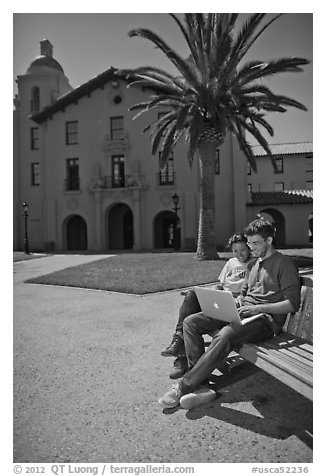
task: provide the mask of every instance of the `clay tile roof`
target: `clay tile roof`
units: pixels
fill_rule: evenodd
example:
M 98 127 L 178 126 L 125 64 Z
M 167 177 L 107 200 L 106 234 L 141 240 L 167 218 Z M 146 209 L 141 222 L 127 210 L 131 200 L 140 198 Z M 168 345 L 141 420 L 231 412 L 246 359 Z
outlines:
M 121 79 L 129 83 L 134 79 L 131 74 L 126 74 L 123 70 L 119 71 L 118 69 L 111 66 L 109 69 L 89 80 L 89 81 L 66 93 L 60 97 L 54 102 L 46 106 L 40 111 L 29 116 L 30 119 L 39 124 L 49 118 L 54 114 L 65 109 L 65 107 L 78 102 L 79 99 L 88 95 L 89 96 L 91 92 L 99 88 L 103 88 L 106 83 L 114 79 Z
M 294 204 L 308 204 L 313 202 L 313 190 L 290 190 L 288 191 L 282 191 L 260 192 L 251 192 L 252 202 L 248 205 L 271 205 Z
M 279 155 L 302 154 L 307 154 L 313 152 L 313 142 L 297 142 L 293 143 L 271 144 L 269 145 L 272 155 Z M 257 157 L 267 155 L 265 151 L 261 146 L 257 145 L 258 146 L 252 146 L 253 155 Z

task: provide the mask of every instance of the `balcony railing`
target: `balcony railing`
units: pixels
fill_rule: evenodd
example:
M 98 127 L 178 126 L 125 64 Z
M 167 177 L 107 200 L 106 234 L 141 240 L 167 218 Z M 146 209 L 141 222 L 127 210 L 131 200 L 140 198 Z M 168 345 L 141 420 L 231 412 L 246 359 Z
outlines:
M 135 185 L 130 175 L 121 175 L 117 176 L 105 176 L 104 179 L 104 188 L 110 189 L 111 188 L 124 188 L 131 187 Z
M 79 191 L 80 189 L 80 178 L 72 177 L 74 178 L 68 178 L 64 180 L 64 190 L 67 191 Z
M 174 180 L 175 174 L 174 172 L 167 172 L 169 173 L 163 172 L 159 172 L 157 175 L 158 185 L 172 185 L 174 184 Z

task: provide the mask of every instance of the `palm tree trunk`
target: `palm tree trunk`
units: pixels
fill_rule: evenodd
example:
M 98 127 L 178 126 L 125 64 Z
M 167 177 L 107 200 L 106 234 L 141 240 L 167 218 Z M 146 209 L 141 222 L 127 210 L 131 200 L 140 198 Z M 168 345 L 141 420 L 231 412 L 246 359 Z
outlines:
M 202 141 L 198 147 L 199 155 L 200 173 L 199 180 L 200 206 L 199 223 L 197 247 L 196 255 L 199 260 L 214 260 L 219 258 L 216 250 L 215 233 L 215 156 L 217 143 L 208 141 Z

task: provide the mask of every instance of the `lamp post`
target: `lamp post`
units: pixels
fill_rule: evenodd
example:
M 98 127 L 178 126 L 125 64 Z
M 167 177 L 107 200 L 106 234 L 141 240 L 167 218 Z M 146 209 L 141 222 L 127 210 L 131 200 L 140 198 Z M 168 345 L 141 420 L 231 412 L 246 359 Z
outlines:
M 174 248 L 176 252 L 180 247 L 178 228 L 178 215 L 177 213 L 180 208 L 178 207 L 179 201 L 179 197 L 175 192 L 174 194 L 172 197 L 172 198 L 174 205 L 175 220 L 174 221 L 174 232 L 173 234 Z
M 24 225 L 24 230 L 25 234 L 24 239 L 24 249 L 26 254 L 30 254 L 28 238 L 27 217 L 28 219 L 28 204 L 27 202 L 23 202 L 22 205 L 23 209 Z

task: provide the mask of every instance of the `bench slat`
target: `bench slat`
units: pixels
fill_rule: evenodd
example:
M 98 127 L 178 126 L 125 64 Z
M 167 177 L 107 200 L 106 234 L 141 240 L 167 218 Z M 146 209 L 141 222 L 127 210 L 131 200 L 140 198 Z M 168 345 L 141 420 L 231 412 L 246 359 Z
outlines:
M 284 383 L 311 400 L 313 399 L 313 382 L 311 369 L 306 371 L 307 372 L 300 371 L 294 366 L 273 355 L 268 354 L 257 350 L 257 347 L 253 344 L 246 344 L 239 350 L 239 355 Z
M 312 353 L 297 348 L 297 347 L 294 341 L 289 345 L 284 345 L 280 346 L 277 342 L 275 344 L 274 340 L 270 340 L 261 344 L 256 346 L 259 348 L 265 349 L 263 348 L 274 350 L 282 355 L 286 355 L 289 357 L 298 361 L 301 361 L 307 365 L 312 365 L 313 361 L 313 357 Z
M 300 343 L 298 338 L 286 333 L 281 333 L 273 338 L 272 341 L 275 341 L 276 345 L 278 345 L 280 349 L 287 346 L 292 344 L 291 350 L 297 353 L 302 355 L 311 360 L 313 359 L 313 348 L 312 344 L 307 343 L 303 341 Z M 297 343 L 293 347 L 294 342 Z
M 278 355 L 265 352 L 258 350 L 256 346 L 249 344 L 245 344 L 240 350 L 239 354 L 243 357 L 247 359 L 256 365 L 261 360 L 265 361 L 271 367 L 275 367 L 281 370 L 286 373 L 290 373 L 297 379 L 307 384 L 312 385 L 312 376 L 311 369 L 307 369 L 299 368 L 294 364 L 289 362 L 288 359 L 283 359 Z
M 313 338 L 313 291 L 312 287 L 306 286 L 302 286 L 301 291 L 301 303 L 300 308 L 297 312 L 292 314 L 288 316 L 285 324 L 283 330 L 291 334 L 304 339 L 307 341 L 312 342 Z
M 295 346 L 290 346 L 292 347 L 288 348 L 285 346 L 283 347 L 276 345 L 272 348 L 274 348 L 280 351 L 281 352 L 290 352 L 297 355 L 298 356 L 300 356 L 305 359 L 312 362 L 313 360 L 313 354 L 311 350 L 304 350 L 299 347 Z
M 289 373 L 289 369 L 280 368 L 278 365 L 274 365 L 275 362 L 271 363 L 267 360 L 266 361 L 266 356 L 262 356 L 258 355 L 255 349 L 251 349 L 249 344 L 245 344 L 241 349 L 240 355 L 245 359 L 254 364 L 261 369 L 268 373 L 282 382 L 295 390 L 302 395 L 310 400 L 313 400 L 312 378 L 310 374 L 305 381 L 299 380 L 294 374 Z
M 272 359 L 277 359 L 275 360 L 281 362 L 290 368 L 295 369 L 299 372 L 308 373 L 312 371 L 312 362 L 306 359 L 302 359 L 300 355 L 298 359 L 296 354 L 288 354 L 280 351 L 276 349 L 273 349 L 269 347 L 260 346 L 256 346 L 258 351 L 264 355 L 268 356 Z

